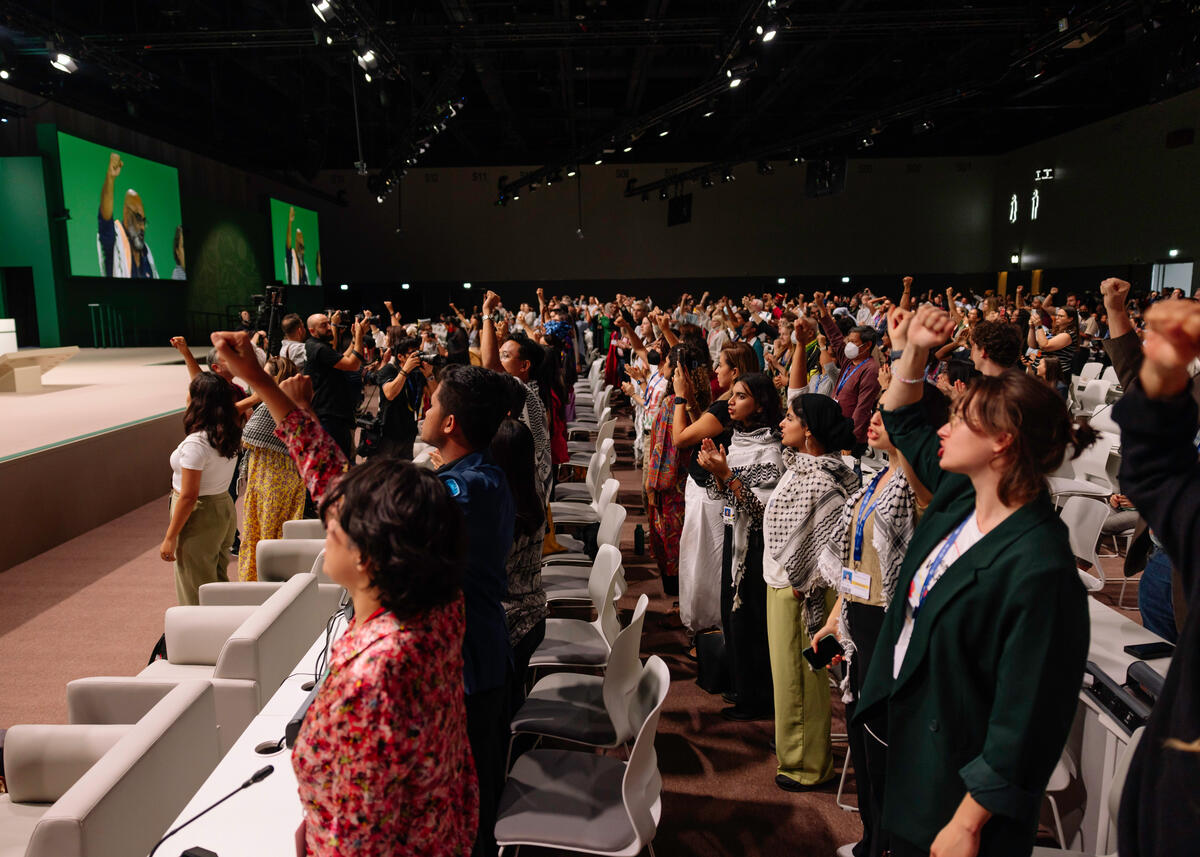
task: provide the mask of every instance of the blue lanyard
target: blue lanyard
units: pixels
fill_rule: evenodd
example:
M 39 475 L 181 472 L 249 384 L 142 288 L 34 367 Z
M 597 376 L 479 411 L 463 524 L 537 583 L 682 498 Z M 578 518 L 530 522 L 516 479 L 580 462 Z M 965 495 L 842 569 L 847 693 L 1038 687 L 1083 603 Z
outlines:
M 865 364 L 868 360 L 864 359 L 858 364 L 852 370 L 839 381 L 836 388 L 836 393 L 839 395 L 843 387 Z
M 860 505 L 860 509 L 856 521 L 853 548 L 853 560 L 856 564 L 861 562 L 865 527 L 867 521 L 870 517 L 882 496 L 876 497 L 868 508 L 867 503 L 871 500 L 878 484 L 887 471 L 886 468 L 877 473 L 870 483 Z
M 952 532 L 947 538 L 945 543 L 939 551 L 929 569 L 928 574 L 919 594 L 917 604 L 912 608 L 913 618 L 916 618 L 929 592 L 937 578 L 938 573 L 945 561 L 950 548 L 955 542 L 969 521 L 971 516 L 967 516 Z

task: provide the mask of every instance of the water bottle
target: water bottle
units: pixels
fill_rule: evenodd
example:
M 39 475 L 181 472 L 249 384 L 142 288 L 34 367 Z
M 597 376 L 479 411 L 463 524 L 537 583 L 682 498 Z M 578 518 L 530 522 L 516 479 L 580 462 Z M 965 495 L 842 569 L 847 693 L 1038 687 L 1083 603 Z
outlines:
M 636 555 L 643 555 L 645 550 L 645 532 L 642 525 L 638 524 L 635 529 L 634 534 L 634 551 Z

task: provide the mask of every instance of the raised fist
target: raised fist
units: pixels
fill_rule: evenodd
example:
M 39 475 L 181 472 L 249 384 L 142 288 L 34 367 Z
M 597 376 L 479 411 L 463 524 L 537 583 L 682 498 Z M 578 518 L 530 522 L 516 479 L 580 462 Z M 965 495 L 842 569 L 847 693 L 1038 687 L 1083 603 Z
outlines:
M 115 152 L 111 152 L 108 168 L 108 176 L 114 179 L 119 176 L 123 167 L 123 162 L 120 155 Z

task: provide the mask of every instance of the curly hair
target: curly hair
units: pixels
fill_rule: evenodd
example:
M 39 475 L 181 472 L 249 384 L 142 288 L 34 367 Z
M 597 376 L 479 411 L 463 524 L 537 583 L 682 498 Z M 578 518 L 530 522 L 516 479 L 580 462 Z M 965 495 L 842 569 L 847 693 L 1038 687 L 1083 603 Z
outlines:
M 462 551 L 466 535 L 462 512 L 440 479 L 424 468 L 393 458 L 378 458 L 352 468 L 323 498 L 320 511 L 323 520 L 334 514 L 347 537 L 367 563 L 370 584 L 379 591 L 381 604 L 402 621 L 454 600 L 461 589 Z
M 185 434 L 191 434 L 198 431 L 204 431 L 210 444 L 222 457 L 229 458 L 237 456 L 241 443 L 242 424 L 233 397 L 233 387 L 221 377 L 210 372 L 201 372 L 194 377 L 189 385 L 189 400 L 183 419 Z
M 1011 323 L 1003 321 L 989 321 L 983 320 L 976 325 L 972 334 L 973 343 L 978 346 L 985 357 L 1000 366 L 1006 368 L 1016 367 L 1024 350 L 1025 339 L 1020 328 Z

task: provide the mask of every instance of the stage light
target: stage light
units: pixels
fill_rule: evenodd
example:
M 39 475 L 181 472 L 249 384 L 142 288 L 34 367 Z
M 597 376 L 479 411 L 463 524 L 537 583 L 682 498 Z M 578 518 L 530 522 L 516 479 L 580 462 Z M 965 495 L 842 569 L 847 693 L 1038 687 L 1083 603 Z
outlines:
M 767 0 L 767 7 L 774 9 L 777 5 L 778 0 Z
M 767 43 L 773 40 L 776 36 L 778 32 L 778 26 L 775 21 L 770 20 L 765 23 L 756 27 L 756 33 L 760 36 L 763 43 Z
M 780 277 L 778 278 L 777 279 L 777 284 L 780 285 L 785 285 L 787 281 L 785 277 Z
M 772 175 L 775 171 L 773 167 L 767 160 L 764 159 L 757 161 L 757 170 L 760 175 Z
M 340 290 L 343 291 L 348 291 L 349 289 L 349 285 L 344 283 L 340 285 Z
M 706 173 L 701 179 L 701 188 L 706 189 L 713 187 L 714 183 L 712 177 Z
M 667 136 L 669 133 L 669 128 L 664 127 L 661 131 L 660 129 L 658 136 L 661 138 Z
M 403 282 L 401 286 L 402 290 L 409 290 L 410 288 L 410 283 L 406 282 Z
M 516 201 L 520 199 L 520 196 L 519 191 L 514 191 L 512 198 L 513 201 Z
M 373 81 L 372 75 L 368 72 L 364 72 L 364 78 L 365 82 L 370 83 Z
M 326 42 L 327 46 L 331 46 L 333 44 L 333 40 L 332 36 L 331 36 L 326 35 Z
M 598 158 L 594 161 L 594 165 L 602 165 L 603 161 L 603 159 L 602 158 Z
M 841 282 L 845 284 L 845 283 L 849 283 L 852 279 L 848 276 L 844 276 L 841 278 Z
M 78 66 L 75 60 L 66 53 L 58 52 L 51 61 L 51 65 L 58 70 L 68 74 L 73 73 L 78 70 Z
M 1169 257 L 1174 258 L 1178 256 L 1180 251 L 1177 249 L 1170 249 L 1168 252 Z
M 1013 265 L 1018 265 L 1020 262 L 1020 254 L 1015 253 L 1010 256 L 1010 263 Z
M 10 77 L 10 71 L 7 69 L 0 69 L 0 79 L 4 80 L 8 80 Z
M 382 204 L 384 201 L 385 197 L 383 194 L 379 194 L 378 196 L 377 194 L 376 200 L 378 204 Z
M 331 0 L 319 0 L 311 4 L 313 11 L 321 21 L 327 22 L 336 17 Z
M 623 150 L 624 153 L 628 153 L 632 152 L 633 147 L 632 144 L 628 144 L 630 145 L 625 146 Z
M 8 117 L 0 117 L 0 124 L 6 124 L 10 121 Z
M 729 84 L 730 89 L 740 87 L 742 81 L 740 77 L 731 77 Z
M 664 201 L 669 199 L 669 191 L 665 188 L 661 188 L 659 194 L 659 200 Z
M 572 177 L 576 176 L 577 170 L 575 166 L 569 166 L 566 173 L 567 177 Z
M 793 166 L 797 166 L 803 163 L 803 158 L 798 152 L 793 155 L 791 162 Z
M 875 144 L 874 139 L 869 135 L 861 138 L 858 144 L 858 149 L 865 149 L 872 148 Z
M 727 168 L 723 170 L 721 181 L 723 183 L 729 183 L 735 181 L 735 177 L 733 173 L 732 168 Z
M 470 282 L 464 282 L 462 285 L 464 290 L 470 290 L 472 287 L 472 283 Z
M 711 118 L 715 113 L 716 102 L 715 99 L 709 99 L 706 103 L 705 108 L 705 112 L 702 114 L 703 118 Z
M 357 62 L 364 71 L 368 71 L 377 67 L 378 61 L 376 54 L 372 49 L 368 48 L 359 53 L 355 54 Z

